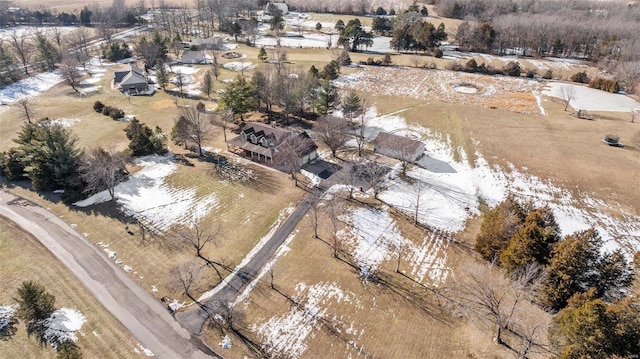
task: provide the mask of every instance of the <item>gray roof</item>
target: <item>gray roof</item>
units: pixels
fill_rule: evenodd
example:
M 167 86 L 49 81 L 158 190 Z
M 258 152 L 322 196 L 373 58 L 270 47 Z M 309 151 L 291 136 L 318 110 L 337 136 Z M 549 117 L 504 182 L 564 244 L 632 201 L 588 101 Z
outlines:
M 146 76 L 143 74 L 139 73 L 135 71 L 130 71 L 122 80 L 120 83 L 120 86 L 125 86 L 141 84 L 148 84 L 148 80 Z
M 406 137 L 387 133 L 381 131 L 374 140 L 374 145 L 394 151 L 409 153 L 413 153 L 424 148 L 424 144 L 422 142 L 410 139 Z
M 184 50 L 181 56 L 181 61 L 190 60 L 202 61 L 205 59 L 204 54 L 200 51 Z

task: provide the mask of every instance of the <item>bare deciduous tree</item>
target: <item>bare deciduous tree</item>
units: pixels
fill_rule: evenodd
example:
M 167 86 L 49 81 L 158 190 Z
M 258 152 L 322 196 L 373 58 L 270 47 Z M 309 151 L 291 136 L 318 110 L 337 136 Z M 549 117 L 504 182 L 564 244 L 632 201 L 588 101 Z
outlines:
M 71 54 L 76 60 L 79 63 L 86 69 L 86 66 L 90 59 L 90 55 L 89 40 L 90 36 L 88 31 L 85 27 L 81 27 L 69 33 L 66 38 L 67 45 Z
M 33 97 L 28 96 L 24 94 L 16 96 L 16 100 L 15 105 L 19 110 L 19 117 L 27 121 L 27 123 L 31 124 L 32 120 L 35 115 L 35 108 L 33 100 Z
M 377 199 L 379 194 L 383 189 L 383 185 L 385 176 L 389 171 L 388 168 L 378 163 L 378 162 L 374 160 L 372 161 L 368 161 L 360 165 L 360 171 L 362 175 L 369 183 L 374 192 L 374 198 Z
M 309 225 L 313 231 L 313 237 L 317 239 L 319 237 L 318 233 L 320 217 L 323 211 L 323 206 L 321 202 L 315 201 L 316 202 L 312 205 L 307 213 L 307 219 Z M 314 193 L 310 195 L 315 195 Z
M 298 134 L 293 134 L 282 141 L 277 147 L 278 151 L 275 157 L 275 164 L 283 169 L 290 174 L 292 179 L 295 181 L 295 185 L 297 186 L 297 179 L 295 174 L 299 172 L 302 166 L 302 161 L 303 157 L 311 152 L 316 146 L 305 132 Z
M 573 86 L 574 85 L 566 84 L 560 88 L 560 91 L 561 97 L 565 106 L 563 111 L 567 111 L 568 106 L 569 106 L 571 101 L 575 98 L 575 90 Z
M 349 137 L 350 125 L 345 119 L 332 116 L 324 116 L 320 118 L 315 126 L 315 129 L 319 139 L 327 145 L 331 151 L 333 157 L 336 157 L 336 151 L 341 148 Z
M 114 147 L 110 146 L 107 150 L 99 147 L 91 150 L 84 156 L 80 170 L 82 178 L 87 184 L 85 191 L 89 193 L 93 193 L 107 189 L 112 201 L 115 199 L 115 186 L 127 176 L 126 165 L 128 158 L 124 153 L 115 151 Z
M 503 330 L 511 328 L 522 302 L 533 298 L 543 278 L 538 264 L 531 264 L 523 267 L 514 273 L 511 277 L 505 279 L 493 263 L 486 268 L 468 269 L 456 282 L 462 308 L 466 314 L 485 320 L 489 320 L 494 328 L 494 341 L 499 344 L 504 344 L 502 337 Z
M 208 71 L 204 74 L 202 84 L 202 88 L 208 99 L 211 99 L 211 93 L 213 92 L 214 86 L 213 79 L 211 71 Z
M 344 213 L 345 209 L 341 199 L 334 195 L 328 202 L 327 212 L 331 224 L 332 236 L 330 245 L 332 249 L 332 256 L 336 258 L 341 247 L 342 241 L 338 234 L 340 227 L 340 216 Z
M 190 227 L 184 226 L 179 227 L 176 231 L 181 240 L 193 247 L 196 251 L 196 256 L 208 261 L 207 259 L 202 256 L 201 252 L 208 243 L 215 243 L 220 233 L 221 229 L 220 225 L 215 226 L 212 228 L 201 228 L 198 224 L 194 224 Z
M 187 85 L 185 76 L 181 71 L 177 71 L 176 73 L 175 71 L 174 82 L 175 84 L 178 88 L 181 95 L 185 94 L 184 93 L 184 87 Z
M 22 31 L 14 30 L 9 33 L 9 43 L 14 52 L 23 66 L 24 71 L 27 76 L 29 75 L 28 69 L 30 60 L 32 56 L 33 48 L 34 48 L 29 36 L 28 32 Z
M 198 300 L 192 296 L 191 292 L 191 288 L 194 283 L 198 278 L 203 267 L 197 263 L 193 262 L 189 262 L 177 266 L 172 269 L 171 274 L 171 280 L 170 285 L 174 290 L 179 291 L 191 299 L 193 302 L 198 303 Z
M 78 62 L 73 58 L 65 58 L 60 67 L 60 72 L 61 76 L 67 84 L 71 86 L 73 90 L 77 93 L 79 93 L 78 87 L 80 80 L 82 76 L 80 71 L 78 68 Z
M 358 150 L 358 156 L 362 156 L 364 150 L 367 145 L 371 140 L 366 132 L 368 119 L 366 116 L 366 101 L 364 98 L 361 102 L 362 109 L 360 113 L 355 122 L 355 130 L 354 132 Z
M 211 118 L 208 113 L 202 112 L 192 105 L 188 107 L 182 107 L 179 112 L 181 116 L 185 118 L 188 124 L 188 130 L 192 141 L 195 142 L 198 147 L 199 156 L 203 156 L 203 152 L 202 147 L 211 134 L 213 129 L 211 123 Z

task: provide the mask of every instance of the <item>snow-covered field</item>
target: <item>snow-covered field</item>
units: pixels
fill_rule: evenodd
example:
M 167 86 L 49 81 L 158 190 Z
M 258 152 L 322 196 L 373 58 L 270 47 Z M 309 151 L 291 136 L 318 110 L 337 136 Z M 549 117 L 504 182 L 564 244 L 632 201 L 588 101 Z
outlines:
M 63 81 L 62 77 L 60 75 L 59 71 L 52 72 L 47 72 L 36 75 L 9 85 L 1 89 L 0 90 L 0 104 L 10 104 L 15 102 L 22 96 L 35 96 L 47 90 Z
M 552 180 L 544 180 L 512 166 L 505 168 L 489 165 L 480 153 L 475 154 L 476 160 L 472 164 L 462 149 L 454 149 L 448 139 L 432 133 L 429 129 L 415 126 L 408 126 L 403 118 L 397 115 L 378 116 L 372 109 L 367 113 L 369 130 L 367 136 L 373 137 L 379 130 L 407 136 L 425 142 L 427 159 L 440 163 L 448 164 L 450 169 L 445 171 L 423 168 L 416 166 L 407 172 L 407 176 L 413 180 L 410 184 L 399 176 L 393 177 L 386 182 L 387 189 L 378 196 L 385 202 L 405 212 L 411 217 L 415 214 L 417 198 L 419 197 L 418 216 L 420 222 L 446 232 L 456 232 L 462 230 L 470 217 L 479 214 L 479 207 L 481 202 L 494 206 L 511 194 L 525 201 L 531 201 L 537 206 L 548 205 L 553 209 L 563 234 L 566 235 L 592 226 L 597 229 L 606 243 L 606 249 L 622 248 L 629 258 L 640 248 L 640 217 L 626 212 L 616 203 L 608 203 L 600 199 L 594 198 L 587 193 L 581 193 L 577 196 L 570 191 L 554 184 Z M 618 214 L 614 216 L 610 210 L 614 210 Z
M 454 103 L 460 103 L 484 107 L 495 107 L 517 112 L 537 114 L 541 113 L 533 93 L 541 86 L 537 81 L 520 78 L 497 76 L 490 76 L 443 70 L 432 70 L 398 67 L 358 66 L 358 70 L 348 75 L 342 76 L 334 81 L 337 86 L 348 89 L 356 89 L 374 93 L 415 98 L 427 101 L 440 101 Z M 466 88 L 473 88 L 478 90 L 474 93 L 456 91 L 461 87 Z
M 143 168 L 127 180 L 117 185 L 115 190 L 117 203 L 126 214 L 143 220 L 146 224 L 161 231 L 165 231 L 175 225 L 181 224 L 188 225 L 195 223 L 205 216 L 219 204 L 216 195 L 212 194 L 201 197 L 196 196 L 197 188 L 176 188 L 166 184 L 166 178 L 178 168 L 172 156 L 148 156 L 135 160 L 136 164 Z M 111 200 L 107 191 L 103 191 L 73 205 L 84 207 Z
M 573 97 L 569 102 L 571 107 L 577 110 L 602 111 L 630 112 L 636 109 L 640 109 L 640 102 L 621 94 L 615 94 L 581 85 L 555 82 L 551 82 L 542 90 L 542 94 L 553 97 L 563 99 L 563 92 L 568 88 L 572 89 L 566 91 L 573 91 Z
M 13 318 L 15 312 L 17 308 L 17 305 L 0 305 L 0 332 L 3 331 L 6 326 L 10 324 Z

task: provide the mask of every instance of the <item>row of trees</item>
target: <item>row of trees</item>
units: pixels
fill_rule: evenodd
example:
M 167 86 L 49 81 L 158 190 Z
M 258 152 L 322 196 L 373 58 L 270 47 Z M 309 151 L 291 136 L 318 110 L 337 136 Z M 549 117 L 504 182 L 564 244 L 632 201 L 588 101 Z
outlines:
M 14 313 L 2 313 L 9 314 L 4 317 L 0 317 L 0 338 L 5 340 L 12 337 L 17 331 L 18 318 L 25 323 L 27 332 L 29 336 L 35 336 L 41 346 L 47 345 L 48 340 L 58 350 L 57 359 L 82 359 L 82 353 L 80 349 L 73 341 L 65 339 L 60 342 L 58 338 L 48 338 L 46 334 L 47 326 L 47 322 L 55 310 L 55 296 L 47 292 L 45 287 L 36 282 L 30 281 L 23 281 L 17 290 L 17 297 L 13 299 L 18 303 Z

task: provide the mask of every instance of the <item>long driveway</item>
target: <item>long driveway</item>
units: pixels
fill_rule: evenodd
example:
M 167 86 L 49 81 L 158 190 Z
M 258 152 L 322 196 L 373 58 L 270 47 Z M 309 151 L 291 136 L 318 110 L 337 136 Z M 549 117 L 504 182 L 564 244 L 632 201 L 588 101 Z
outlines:
M 0 215 L 12 221 L 36 238 L 58 258 L 84 284 L 97 300 L 137 338 L 141 345 L 153 352 L 158 359 L 194 359 L 218 357 L 215 353 L 205 346 L 187 330 L 180 325 L 160 302 L 140 287 L 119 268 L 105 257 L 98 249 L 63 221 L 45 209 L 29 201 L 0 190 Z
M 244 260 L 245 264 L 238 267 L 219 284 L 210 298 L 202 304 L 206 309 L 202 307 L 198 307 L 182 312 L 176 314 L 177 319 L 181 322 L 183 326 L 192 332 L 198 334 L 209 315 L 213 315 L 219 311 L 221 305 L 233 302 L 237 296 L 241 293 L 242 289 L 256 277 L 260 271 L 273 256 L 279 248 L 313 204 L 320 199 L 318 193 L 323 193 L 322 189 L 316 189 L 317 193 L 307 195 L 305 199 L 298 205 L 294 211 L 287 219 L 274 233 L 260 249 L 259 247 L 253 256 Z

